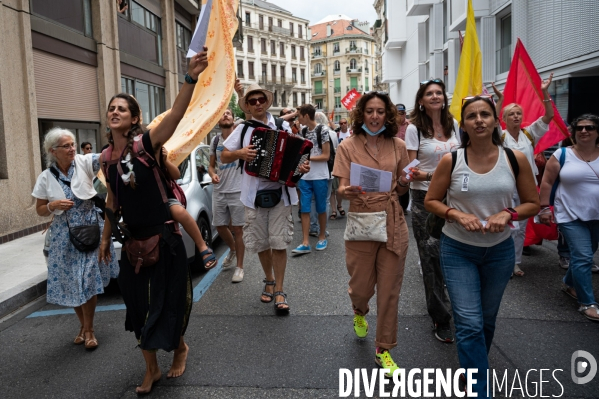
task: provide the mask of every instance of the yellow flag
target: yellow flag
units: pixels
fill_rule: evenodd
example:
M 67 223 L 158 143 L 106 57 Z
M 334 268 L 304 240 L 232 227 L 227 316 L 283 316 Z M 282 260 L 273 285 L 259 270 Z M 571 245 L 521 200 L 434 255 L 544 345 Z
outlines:
M 456 120 L 461 121 L 461 112 L 462 98 L 470 96 L 479 95 L 483 93 L 482 74 L 482 56 L 477 35 L 474 12 L 472 5 L 472 0 L 468 0 L 468 6 L 465 36 L 460 59 L 460 63 L 451 105 L 450 110 Z
M 238 26 L 237 14 L 238 0 L 213 0 L 212 8 L 206 42 L 209 64 L 206 70 L 201 73 L 188 108 L 172 137 L 164 145 L 169 152 L 169 159 L 176 165 L 180 164 L 187 156 L 208 134 L 218 122 L 228 105 L 233 91 L 235 80 L 235 61 L 232 40 Z M 158 115 L 148 126 L 150 129 L 158 125 L 170 110 Z

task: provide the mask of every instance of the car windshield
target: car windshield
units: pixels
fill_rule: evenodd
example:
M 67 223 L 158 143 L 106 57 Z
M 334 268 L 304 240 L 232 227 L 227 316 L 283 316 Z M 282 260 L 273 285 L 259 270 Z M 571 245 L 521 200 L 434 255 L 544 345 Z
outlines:
M 190 166 L 190 156 L 189 156 L 185 158 L 185 159 L 178 167 L 180 171 L 181 175 L 179 184 L 182 185 L 189 184 L 191 181 L 191 170 L 189 166 Z

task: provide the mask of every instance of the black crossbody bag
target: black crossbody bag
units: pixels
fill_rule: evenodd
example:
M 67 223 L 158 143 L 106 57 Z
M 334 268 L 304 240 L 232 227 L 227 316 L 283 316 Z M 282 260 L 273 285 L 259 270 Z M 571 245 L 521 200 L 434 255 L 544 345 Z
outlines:
M 101 236 L 97 213 L 95 216 L 96 220 L 95 224 L 71 227 L 68 220 L 67 210 L 65 214 L 67 220 L 67 224 L 69 231 L 69 238 L 74 247 L 81 252 L 91 252 L 98 248 Z M 70 188 L 70 182 L 59 178 L 59 172 L 53 165 L 50 169 L 51 172 L 57 180 L 61 181 Z M 97 204 L 96 198 L 101 199 L 96 196 L 91 199 Z

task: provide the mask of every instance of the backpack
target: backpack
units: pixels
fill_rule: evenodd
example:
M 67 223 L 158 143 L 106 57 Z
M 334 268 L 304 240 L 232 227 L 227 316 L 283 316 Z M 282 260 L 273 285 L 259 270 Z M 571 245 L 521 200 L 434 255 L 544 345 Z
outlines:
M 187 205 L 186 198 L 183 190 L 169 175 L 164 173 L 152 155 L 144 150 L 142 140 L 142 133 L 134 138 L 133 146 L 133 150 L 131 154 L 132 158 L 136 158 L 145 166 L 152 169 L 159 189 L 162 197 L 163 203 L 168 203 L 168 197 L 161 179 L 162 178 L 173 196 L 181 203 L 184 208 Z M 122 165 L 121 167 L 120 157 L 116 160 L 111 160 L 113 146 L 111 145 L 102 151 L 102 170 L 105 176 L 108 177 L 108 166 L 116 163 L 119 176 L 123 175 Z M 116 195 L 113 200 L 113 205 L 114 209 L 118 209 L 118 199 Z
M 327 164 L 329 172 L 329 180 L 331 177 L 332 171 L 334 166 L 335 156 L 336 155 L 334 147 L 330 141 L 329 142 L 330 146 L 330 150 L 329 159 L 327 160 Z M 322 151 L 322 133 L 321 135 L 323 125 L 319 124 L 316 128 L 317 142 L 318 146 Z M 303 127 L 301 134 L 305 139 L 308 131 L 307 127 Z
M 262 127 L 270 130 L 269 126 L 261 122 L 253 120 L 247 120 L 241 123 L 244 126 L 241 132 L 240 142 L 242 147 L 243 147 L 244 138 L 247 131 L 250 127 L 255 128 Z M 284 119 L 275 117 L 275 123 L 277 130 L 284 130 L 283 127 Z M 243 173 L 243 166 L 245 162 L 243 159 L 239 159 L 238 166 L 241 170 L 240 173 Z

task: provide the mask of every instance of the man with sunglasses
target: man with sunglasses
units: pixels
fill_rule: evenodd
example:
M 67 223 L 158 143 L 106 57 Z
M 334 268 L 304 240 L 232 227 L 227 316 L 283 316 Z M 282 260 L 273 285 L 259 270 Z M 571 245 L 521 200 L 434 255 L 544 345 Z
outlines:
M 338 141 L 340 145 L 342 141 L 342 140 L 350 136 L 351 132 L 348 127 L 348 123 L 347 119 L 343 118 L 339 120 L 339 127 L 337 131 L 338 135 Z
M 286 313 L 290 310 L 283 287 L 287 258 L 287 246 L 291 242 L 293 229 L 292 205 L 298 203 L 297 190 L 289 189 L 280 183 L 248 175 L 241 166 L 242 179 L 241 184 L 241 201 L 245 207 L 245 223 L 243 229 L 243 240 L 247 251 L 257 253 L 265 275 L 265 286 L 260 300 L 265 303 L 275 302 L 275 310 Z M 251 114 L 251 120 L 273 129 L 291 132 L 288 122 L 274 117 L 267 111 L 273 103 L 273 93 L 262 88 L 257 84 L 252 84 L 247 89 L 247 93 L 237 101 L 239 106 L 246 114 Z M 223 143 L 224 147 L 221 156 L 222 163 L 230 163 L 240 159 L 247 163 L 255 159 L 257 151 L 250 143 L 253 127 L 245 121 L 239 125 Z M 273 192 L 279 192 L 279 201 L 270 196 L 275 205 L 266 207 L 262 199 Z M 308 173 L 310 169 L 309 162 L 300 165 L 300 173 Z

